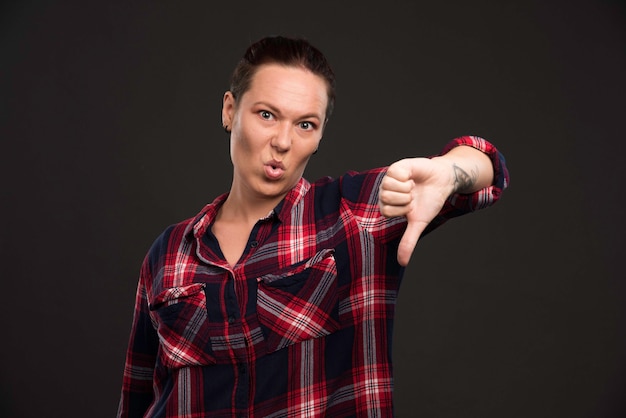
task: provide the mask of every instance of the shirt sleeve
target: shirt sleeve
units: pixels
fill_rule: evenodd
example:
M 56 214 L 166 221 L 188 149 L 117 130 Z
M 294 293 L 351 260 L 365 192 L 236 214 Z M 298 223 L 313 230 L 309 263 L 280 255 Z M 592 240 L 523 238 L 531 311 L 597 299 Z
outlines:
M 146 289 L 146 284 L 150 277 L 150 270 L 148 266 L 148 256 L 142 266 L 136 294 L 136 299 L 134 313 L 124 368 L 122 390 L 118 408 L 117 417 L 142 417 L 153 401 L 153 385 L 154 371 L 158 346 L 158 336 L 153 326 L 149 312 Z
M 341 177 L 342 210 L 351 218 L 355 220 L 361 230 L 366 231 L 371 234 L 378 240 L 385 243 L 401 237 L 406 225 L 406 217 L 386 217 L 381 214 L 378 203 L 379 187 L 389 167 L 380 167 L 360 172 L 349 172 Z
M 455 147 L 463 145 L 470 146 L 483 152 L 490 158 L 494 171 L 494 178 L 493 183 L 489 186 L 470 194 L 462 194 L 458 193 L 450 196 L 438 216 L 433 219 L 430 224 L 422 234 L 425 235 L 444 223 L 449 219 L 492 206 L 499 200 L 503 191 L 509 186 L 509 174 L 504 157 L 500 151 L 490 142 L 478 136 L 462 136 L 452 140 L 444 147 L 439 155 L 443 155 Z

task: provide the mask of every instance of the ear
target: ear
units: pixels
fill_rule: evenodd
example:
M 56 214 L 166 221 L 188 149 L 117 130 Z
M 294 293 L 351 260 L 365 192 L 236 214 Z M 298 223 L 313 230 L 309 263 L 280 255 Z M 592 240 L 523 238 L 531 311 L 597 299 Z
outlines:
M 232 122 L 234 114 L 235 108 L 235 99 L 231 91 L 226 91 L 223 98 L 222 117 L 222 124 L 225 128 L 232 129 Z

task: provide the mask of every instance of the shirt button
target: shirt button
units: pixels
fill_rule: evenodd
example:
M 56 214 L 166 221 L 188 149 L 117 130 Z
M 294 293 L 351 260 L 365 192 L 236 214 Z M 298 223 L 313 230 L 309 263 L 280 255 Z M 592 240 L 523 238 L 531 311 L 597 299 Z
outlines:
M 253 248 L 257 247 L 258 245 L 258 241 L 254 240 L 250 242 L 250 246 Z
M 228 319 L 228 323 L 232 324 L 235 320 L 233 316 L 229 316 Z

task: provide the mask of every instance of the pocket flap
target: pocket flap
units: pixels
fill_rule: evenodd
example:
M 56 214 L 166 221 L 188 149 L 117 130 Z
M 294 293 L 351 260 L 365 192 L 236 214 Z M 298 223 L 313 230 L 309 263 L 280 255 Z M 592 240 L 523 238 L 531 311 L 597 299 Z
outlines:
M 149 306 L 149 310 L 155 310 L 163 306 L 163 305 L 168 306 L 174 303 L 177 303 L 179 299 L 186 298 L 197 294 L 202 291 L 207 286 L 203 283 L 196 283 L 184 286 L 168 288 L 157 295 Z

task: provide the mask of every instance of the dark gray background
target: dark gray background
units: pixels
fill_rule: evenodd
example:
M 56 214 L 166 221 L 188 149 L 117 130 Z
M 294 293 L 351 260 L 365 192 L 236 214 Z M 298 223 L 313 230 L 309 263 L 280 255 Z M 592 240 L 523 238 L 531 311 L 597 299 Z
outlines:
M 0 413 L 2 417 L 111 417 L 116 410 L 139 265 L 151 242 L 169 224 L 189 217 L 229 186 L 231 173 L 227 140 L 221 129 L 220 105 L 230 72 L 250 41 L 269 34 L 304 35 L 327 54 L 338 76 L 338 102 L 320 149 L 305 174 L 309 179 L 387 164 L 402 157 L 433 154 L 455 135 L 478 134 L 494 142 L 506 156 L 512 184 L 496 207 L 451 222 L 419 244 L 401 288 L 394 346 L 397 416 L 404 417 L 620 417 L 626 416 L 626 299 L 622 261 L 625 254 L 624 183 L 626 68 L 626 7 L 619 1 L 386 1 L 371 7 L 358 2 L 77 1 L 19 1 L 0 5 L 1 270 Z

